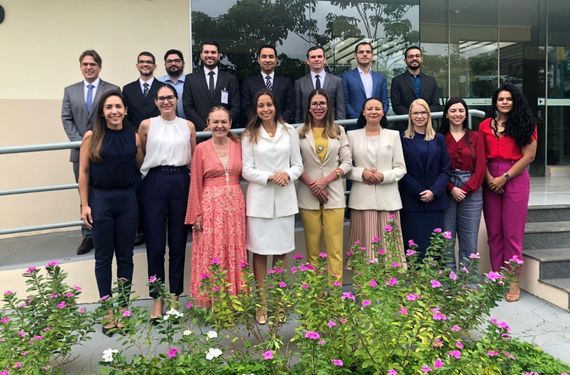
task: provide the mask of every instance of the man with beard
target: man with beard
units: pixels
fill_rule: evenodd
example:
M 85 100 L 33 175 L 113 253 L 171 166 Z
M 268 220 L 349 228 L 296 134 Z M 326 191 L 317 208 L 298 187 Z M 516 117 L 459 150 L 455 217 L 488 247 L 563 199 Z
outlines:
M 226 108 L 230 111 L 233 126 L 236 126 L 239 120 L 240 107 L 239 86 L 237 78 L 231 74 L 220 70 L 218 66 L 220 58 L 219 47 L 218 43 L 214 41 L 208 41 L 201 44 L 200 57 L 202 64 L 202 68 L 198 68 L 195 72 L 187 75 L 185 80 L 182 100 L 184 111 L 186 118 L 194 123 L 197 131 L 202 131 L 207 127 L 206 121 L 210 108 L 214 106 L 222 106 Z
M 399 115 L 408 114 L 410 104 L 416 99 L 421 98 L 425 100 L 430 107 L 431 112 L 441 111 L 441 107 L 439 103 L 439 98 L 438 87 L 435 79 L 421 72 L 421 66 L 423 62 L 423 57 L 422 50 L 417 46 L 411 46 L 406 49 L 404 54 L 405 58 L 404 60 L 407 66 L 407 71 L 393 78 L 391 86 L 391 101 L 394 112 Z
M 262 89 L 267 89 L 272 92 L 279 107 L 280 113 L 284 120 L 289 123 L 293 123 L 295 114 L 295 102 L 293 82 L 287 77 L 276 74 L 275 69 L 279 61 L 277 55 L 275 46 L 267 44 L 260 47 L 258 53 L 258 63 L 261 69 L 260 73 L 254 75 L 246 78 L 242 84 L 241 97 L 242 112 L 246 119 L 250 114 L 253 98 L 258 91 Z
M 183 55 L 181 51 L 174 49 L 170 49 L 165 53 L 164 57 L 165 69 L 167 74 L 159 78 L 160 81 L 170 84 L 175 88 L 180 99 L 183 97 L 183 91 L 185 79 L 183 72 L 185 64 Z M 184 113 L 182 100 L 178 100 L 177 109 L 177 117 L 186 118 Z
M 152 53 L 145 51 L 138 54 L 136 66 L 139 73 L 139 79 L 124 86 L 122 92 L 126 102 L 127 108 L 126 123 L 138 130 L 141 122 L 148 118 L 154 117 L 159 115 L 159 111 L 155 103 L 155 99 L 160 83 L 153 75 L 156 68 L 155 58 Z

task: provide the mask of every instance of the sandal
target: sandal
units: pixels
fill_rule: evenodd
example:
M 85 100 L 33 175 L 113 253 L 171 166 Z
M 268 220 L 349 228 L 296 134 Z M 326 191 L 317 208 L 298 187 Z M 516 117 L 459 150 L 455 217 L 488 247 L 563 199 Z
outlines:
M 102 323 L 102 333 L 108 337 L 112 337 L 117 330 L 117 325 L 114 319 L 114 317 L 112 311 L 110 310 L 104 317 Z
M 259 325 L 265 325 L 267 322 L 267 309 L 264 307 L 260 307 L 256 309 L 256 320 Z
M 507 302 L 516 302 L 520 300 L 520 285 L 518 281 L 515 281 L 510 284 L 509 290 L 506 292 L 505 299 Z

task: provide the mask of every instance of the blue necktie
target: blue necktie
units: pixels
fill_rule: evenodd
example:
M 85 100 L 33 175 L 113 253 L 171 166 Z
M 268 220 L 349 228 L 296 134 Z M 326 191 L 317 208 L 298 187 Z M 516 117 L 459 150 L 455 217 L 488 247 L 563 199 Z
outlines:
M 93 90 L 95 87 L 94 85 L 90 84 L 87 86 L 88 90 L 86 98 L 86 107 L 88 111 L 89 115 L 92 112 L 93 108 Z

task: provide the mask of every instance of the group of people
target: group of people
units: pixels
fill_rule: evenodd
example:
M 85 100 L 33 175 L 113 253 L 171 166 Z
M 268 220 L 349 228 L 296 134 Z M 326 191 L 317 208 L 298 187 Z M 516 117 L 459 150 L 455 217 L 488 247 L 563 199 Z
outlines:
M 351 243 L 359 239 L 373 260 L 372 238 L 380 238 L 388 222 L 402 227 L 397 245 L 386 257 L 405 265 L 404 248 L 415 242 L 420 259 L 424 257 L 433 228 L 449 229 L 459 242 L 459 263 L 476 251 L 481 210 L 485 212 L 493 271 L 499 271 L 514 255 L 522 259 L 522 244 L 529 191 L 528 167 L 536 151 L 536 125 L 522 91 L 506 83 L 493 96 L 493 114 L 481 124 L 479 132 L 469 129 L 467 104 L 460 98 L 452 98 L 446 103 L 440 133 L 434 129 L 431 114 L 435 104 L 421 98 L 436 85 L 419 71 L 422 51 L 417 47 L 408 48 L 404 56 L 410 72 L 392 82 L 392 106 L 401 108 L 408 99 L 408 128 L 402 133 L 386 128 L 387 94 L 372 90 L 375 74 L 359 71 L 359 77 L 366 98 L 348 111 L 358 115 L 357 130 L 346 131 L 335 122 L 345 102 L 327 90 L 334 81 L 332 74 L 313 73 L 295 82 L 303 95 L 294 95 L 304 112 L 282 108 L 293 100 L 292 96 L 278 97 L 279 76 L 263 77 L 264 67 L 275 68 L 275 47 L 260 47 L 261 86 L 251 93 L 246 124 L 241 140 L 229 131 L 239 117 L 230 105 L 237 80 L 216 68 L 219 57 L 217 43 L 204 43 L 201 53 L 204 70 L 186 76 L 183 85 L 146 80 L 155 57 L 143 51 L 136 62 L 142 77 L 122 90 L 100 80 L 101 58 L 93 51 L 85 51 L 79 59 L 85 81 L 66 88 L 62 111 L 66 131 L 72 127 L 75 115 L 80 114 L 87 123 L 72 136 L 83 139 L 78 160 L 73 159 L 78 178 L 84 227 L 93 232 L 96 278 L 101 298 L 111 294 L 111 262 L 116 255 L 118 279 L 132 280 L 133 250 L 138 228 L 144 228 L 149 277 L 164 282 L 166 241 L 169 248 L 169 289 L 176 298 L 183 292 L 184 260 L 189 225 L 193 230 L 190 294 L 203 308 L 212 303 L 200 288 L 201 279 L 207 275 L 213 258 L 225 269 L 232 293 L 242 290 L 241 266 L 252 252 L 254 274 L 259 293 L 258 323 L 268 322 L 264 296 L 268 254 L 273 256 L 273 264 L 286 265 L 286 255 L 295 248 L 294 233 L 295 214 L 300 213 L 309 261 L 315 265 L 319 254 L 326 248 L 329 275 L 340 281 L 343 271 L 345 179 L 353 181 L 349 198 Z M 324 68 L 324 51 L 319 46 L 308 49 L 308 63 Z M 370 61 L 372 46 L 364 41 L 355 48 L 356 61 Z M 151 291 L 154 300 L 150 319 L 158 319 L 164 312 L 163 300 Z M 155 113 L 133 110 L 129 98 L 138 97 L 146 109 L 157 107 Z M 184 59 L 172 49 L 164 57 L 171 67 Z M 519 300 L 520 290 L 515 281 L 506 296 L 509 301 Z M 196 145 L 196 129 L 210 131 L 211 138 Z M 107 331 L 116 326 L 111 315 L 102 327 Z M 297 129 L 287 123 L 301 116 L 303 125 Z M 248 181 L 246 197 L 242 192 L 240 179 Z M 180 101 L 187 119 L 180 117 Z M 404 93 L 395 100 L 394 92 Z M 72 98 L 80 96 L 82 105 Z M 455 268 L 456 258 L 448 264 Z

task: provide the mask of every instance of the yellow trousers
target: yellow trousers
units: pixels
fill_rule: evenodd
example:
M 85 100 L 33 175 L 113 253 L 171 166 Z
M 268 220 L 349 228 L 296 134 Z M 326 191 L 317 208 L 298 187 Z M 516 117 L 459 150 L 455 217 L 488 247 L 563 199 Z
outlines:
M 329 275 L 334 276 L 339 280 L 342 280 L 343 266 L 343 240 L 344 218 L 344 208 L 334 209 L 324 209 L 322 204 L 319 210 L 300 209 L 300 214 L 304 229 L 306 247 L 310 264 L 316 265 L 319 254 L 322 252 L 322 240 L 323 234 L 327 254 Z

